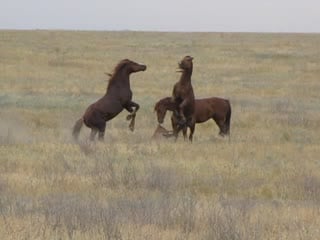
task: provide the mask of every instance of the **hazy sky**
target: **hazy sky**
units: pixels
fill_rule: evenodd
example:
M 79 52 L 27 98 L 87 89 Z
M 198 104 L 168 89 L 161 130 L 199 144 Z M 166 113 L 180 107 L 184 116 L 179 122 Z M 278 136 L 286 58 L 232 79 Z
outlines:
M 257 32 L 320 32 L 320 0 L 155 0 L 40 0 L 0 0 L 0 29 L 66 29 L 89 30 L 124 30 L 169 31 L 234 31 Z

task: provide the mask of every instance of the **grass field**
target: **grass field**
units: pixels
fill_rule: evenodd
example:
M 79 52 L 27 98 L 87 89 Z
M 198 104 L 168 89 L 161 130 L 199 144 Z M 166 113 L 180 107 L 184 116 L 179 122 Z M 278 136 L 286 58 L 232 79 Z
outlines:
M 0 239 L 159 239 L 218 240 L 289 239 L 318 239 L 320 235 L 320 64 L 320 34 L 175 33 L 50 31 L 0 31 Z M 212 121 L 196 126 L 193 144 L 179 138 L 177 142 L 170 140 L 150 141 L 157 124 L 153 107 L 156 101 L 171 94 L 173 85 L 179 78 L 177 63 L 186 55 L 194 56 L 194 70 L 192 81 L 196 97 L 218 96 L 230 99 L 232 107 L 231 139 L 218 137 L 218 127 Z M 118 61 L 126 58 L 148 65 L 147 71 L 131 75 L 131 82 L 134 101 L 142 106 L 137 115 L 135 132 L 129 132 L 125 111 L 107 124 L 105 142 L 88 143 L 89 129 L 82 129 L 80 144 L 75 143 L 71 136 L 72 126 L 88 105 L 104 94 L 108 79 L 104 72 L 111 72 Z M 170 128 L 169 116 L 163 126 Z

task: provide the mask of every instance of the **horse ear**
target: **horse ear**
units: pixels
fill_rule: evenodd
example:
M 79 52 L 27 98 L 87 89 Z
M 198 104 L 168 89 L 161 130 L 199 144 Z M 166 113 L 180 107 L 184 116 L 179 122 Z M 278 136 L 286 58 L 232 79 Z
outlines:
M 104 72 L 104 74 L 110 77 L 112 77 L 112 74 L 110 73 Z

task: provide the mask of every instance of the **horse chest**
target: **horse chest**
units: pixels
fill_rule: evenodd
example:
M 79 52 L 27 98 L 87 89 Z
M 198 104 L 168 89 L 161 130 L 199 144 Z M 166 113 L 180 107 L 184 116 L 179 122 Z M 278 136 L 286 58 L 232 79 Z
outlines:
M 122 104 L 124 104 L 129 101 L 131 101 L 132 97 L 132 91 L 130 90 L 126 91 L 124 91 L 119 95 L 119 99 Z
M 193 90 L 191 85 L 185 85 L 180 84 L 176 85 L 176 86 L 174 90 L 174 93 L 175 97 L 179 97 L 183 99 L 187 97 L 191 94 L 192 94 Z

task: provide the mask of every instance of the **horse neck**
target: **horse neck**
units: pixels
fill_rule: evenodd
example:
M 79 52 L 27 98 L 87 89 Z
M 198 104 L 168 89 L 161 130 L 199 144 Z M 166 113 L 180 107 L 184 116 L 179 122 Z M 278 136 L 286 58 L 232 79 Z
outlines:
M 192 68 L 188 70 L 185 70 L 183 71 L 181 76 L 180 79 L 180 83 L 185 84 L 189 84 L 191 83 L 192 69 Z
M 171 101 L 171 98 L 165 102 L 165 108 L 170 111 L 174 111 L 177 107 L 177 104 L 175 102 Z
M 109 84 L 107 88 L 107 93 L 111 91 L 113 91 L 113 89 L 120 89 L 119 88 L 123 89 L 127 88 L 130 89 L 130 86 L 129 75 L 123 71 L 116 73 L 110 80 Z M 117 91 L 119 90 L 115 90 Z

